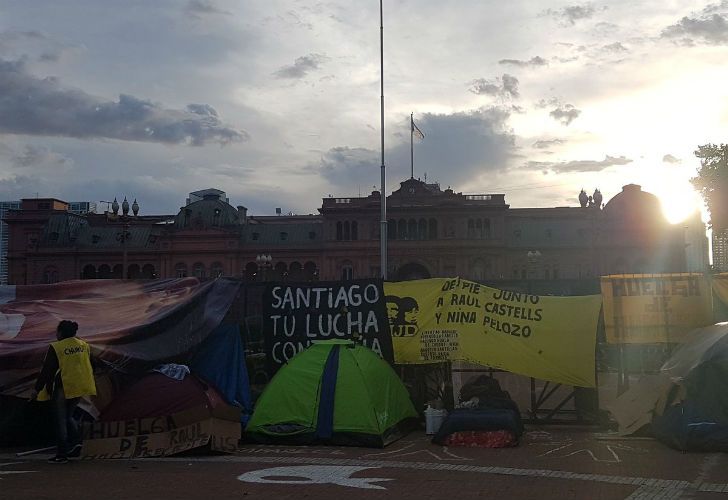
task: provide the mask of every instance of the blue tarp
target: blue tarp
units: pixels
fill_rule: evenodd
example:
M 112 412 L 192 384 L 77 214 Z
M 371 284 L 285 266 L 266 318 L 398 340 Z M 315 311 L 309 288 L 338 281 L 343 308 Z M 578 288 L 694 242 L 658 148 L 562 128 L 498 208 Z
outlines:
M 245 360 L 245 352 L 243 343 L 237 324 L 223 324 L 219 325 L 199 348 L 190 362 L 190 368 L 192 372 L 215 387 L 222 395 L 229 404 L 243 408 L 242 422 L 246 423 L 252 411 L 252 405 L 248 375 Z

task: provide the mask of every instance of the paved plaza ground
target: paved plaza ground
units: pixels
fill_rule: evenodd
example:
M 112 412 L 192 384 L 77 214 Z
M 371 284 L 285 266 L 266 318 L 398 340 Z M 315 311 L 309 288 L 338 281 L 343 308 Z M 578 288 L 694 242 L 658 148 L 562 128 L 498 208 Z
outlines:
M 156 459 L 76 461 L 63 465 L 47 464 L 48 455 L 40 454 L 17 458 L 14 450 L 0 450 L 0 493 L 7 499 L 155 499 L 302 498 L 445 498 L 560 499 L 693 499 L 700 500 L 728 498 L 728 455 L 715 453 L 681 453 L 648 438 L 620 438 L 575 428 L 529 427 L 518 448 L 501 449 L 451 448 L 433 445 L 423 432 L 413 433 L 384 449 L 242 445 L 235 455 L 194 455 Z

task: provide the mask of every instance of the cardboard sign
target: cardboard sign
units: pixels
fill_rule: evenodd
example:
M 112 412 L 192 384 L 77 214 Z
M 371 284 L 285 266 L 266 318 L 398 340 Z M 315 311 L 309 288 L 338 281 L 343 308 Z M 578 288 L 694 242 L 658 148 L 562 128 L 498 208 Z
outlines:
M 212 411 L 206 407 L 198 407 L 177 414 L 150 418 L 111 422 L 96 422 L 84 427 L 84 440 L 82 454 L 84 459 L 121 458 L 135 458 L 169 456 L 188 450 L 209 445 L 210 449 L 221 452 L 232 453 L 236 452 L 241 434 L 240 412 L 231 407 L 216 408 Z

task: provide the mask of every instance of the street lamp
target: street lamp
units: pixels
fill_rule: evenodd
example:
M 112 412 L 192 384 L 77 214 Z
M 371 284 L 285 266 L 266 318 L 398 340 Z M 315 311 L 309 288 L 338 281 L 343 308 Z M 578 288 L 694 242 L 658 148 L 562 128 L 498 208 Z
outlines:
M 258 254 L 255 260 L 258 267 L 261 271 L 260 278 L 261 281 L 267 281 L 269 271 L 272 267 L 272 263 L 273 257 L 269 254 Z
M 119 204 L 116 197 L 115 197 L 112 203 L 112 210 L 114 218 L 122 223 L 122 231 L 116 235 L 116 239 L 121 243 L 122 248 L 123 258 L 121 278 L 124 279 L 127 277 L 127 262 L 128 258 L 127 253 L 127 243 L 131 236 L 129 229 L 131 224 L 131 221 L 137 218 L 139 210 L 139 205 L 135 198 L 131 207 L 133 215 L 129 215 L 130 204 L 125 196 L 121 205 L 122 215 L 118 214 L 119 208 Z

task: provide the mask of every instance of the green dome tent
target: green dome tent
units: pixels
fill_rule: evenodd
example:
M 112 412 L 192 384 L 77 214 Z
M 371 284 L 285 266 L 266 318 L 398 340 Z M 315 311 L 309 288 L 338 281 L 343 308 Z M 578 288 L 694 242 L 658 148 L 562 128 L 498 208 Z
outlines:
M 343 340 L 317 341 L 293 358 L 275 375 L 258 400 L 246 431 L 246 438 L 257 442 L 270 443 L 305 444 L 318 443 L 359 446 L 382 447 L 402 437 L 417 415 L 406 389 L 392 368 L 368 348 Z

